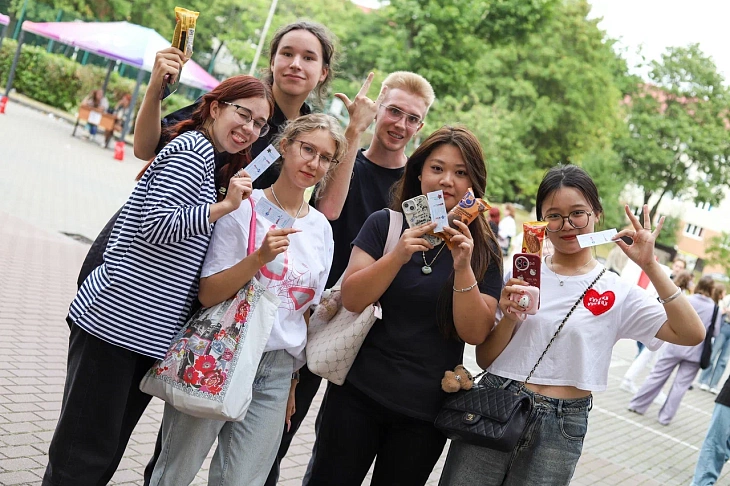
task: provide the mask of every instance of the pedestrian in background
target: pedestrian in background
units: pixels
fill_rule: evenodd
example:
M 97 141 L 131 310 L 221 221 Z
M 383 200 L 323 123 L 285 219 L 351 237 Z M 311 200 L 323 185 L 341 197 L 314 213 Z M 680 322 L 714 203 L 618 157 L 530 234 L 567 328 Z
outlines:
M 509 254 L 511 241 L 516 235 L 516 223 L 514 217 L 515 213 L 514 206 L 508 202 L 504 207 L 504 217 L 499 221 L 498 230 L 498 234 L 500 246 L 502 249 L 503 256 L 507 256 Z
M 730 379 L 727 379 L 715 401 L 715 405 L 706 436 L 701 447 L 691 486 L 710 486 L 716 484 L 724 465 L 730 458 Z
M 722 316 L 722 322 L 719 333 L 712 344 L 712 353 L 709 367 L 701 372 L 699 382 L 699 388 L 705 391 L 709 391 L 714 394 L 719 394 L 717 386 L 725 370 L 730 352 L 730 322 L 728 322 L 728 316 L 730 310 L 727 306 L 727 301 L 725 287 L 721 284 L 715 284 L 713 292 L 713 299 L 718 303 L 720 312 Z
M 704 343 L 691 346 L 673 344 L 669 343 L 663 346 L 661 355 L 646 380 L 629 403 L 628 410 L 643 415 L 660 392 L 676 367 L 677 373 L 667 398 L 658 413 L 658 422 L 663 425 L 669 425 L 678 410 L 679 404 L 700 370 L 700 360 Z M 701 278 L 695 288 L 695 292 L 687 299 L 699 316 L 705 328 L 709 329 L 717 302 L 713 298 L 714 281 L 712 277 L 706 276 Z M 716 316 L 715 327 L 715 336 L 720 333 L 721 315 L 718 311 Z

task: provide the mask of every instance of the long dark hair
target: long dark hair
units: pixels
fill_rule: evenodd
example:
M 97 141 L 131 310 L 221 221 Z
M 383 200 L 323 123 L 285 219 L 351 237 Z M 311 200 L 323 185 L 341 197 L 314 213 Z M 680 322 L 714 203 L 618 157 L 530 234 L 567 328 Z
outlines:
M 201 101 L 190 118 L 164 129 L 163 138 L 169 141 L 186 132 L 203 128 L 211 118 L 211 104 L 214 100 L 220 103 L 244 98 L 263 98 L 267 100 L 269 107 L 269 119 L 275 110 L 273 96 L 269 87 L 264 83 L 253 76 L 239 75 L 227 79 L 219 84 L 216 88 L 202 96 Z M 221 177 L 222 186 L 227 187 L 229 179 L 239 170 L 247 165 L 251 161 L 250 146 L 242 151 L 228 156 L 228 163 L 219 169 L 218 173 Z M 140 180 L 146 170 L 152 163 L 154 159 L 147 163 L 137 176 L 137 180 Z
M 487 180 L 487 173 L 481 145 L 475 135 L 465 128 L 444 126 L 433 133 L 419 146 L 409 158 L 403 175 L 394 187 L 391 209 L 402 212 L 402 202 L 422 194 L 420 177 L 426 160 L 434 150 L 443 145 L 452 145 L 459 149 L 466 164 L 466 170 L 476 197 L 481 198 L 485 195 Z M 480 215 L 469 226 L 474 242 L 474 247 L 471 260 L 471 266 L 478 283 L 482 280 L 492 262 L 496 262 L 501 272 L 502 266 L 501 254 L 497 252 L 498 244 L 486 218 Z M 453 293 L 454 275 L 453 271 L 438 297 L 438 324 L 441 331 L 447 338 L 459 338 L 453 320 Z
M 325 99 L 330 85 L 335 75 L 336 63 L 336 52 L 334 38 L 334 34 L 323 25 L 315 22 L 303 21 L 299 21 L 283 26 L 277 30 L 271 40 L 269 48 L 269 62 L 264 79 L 272 87 L 274 82 L 271 66 L 278 51 L 279 46 L 283 37 L 290 32 L 298 30 L 304 30 L 309 32 L 317 38 L 321 46 L 323 67 L 328 68 L 328 73 L 324 80 L 317 85 L 313 91 L 317 105 L 323 105 Z

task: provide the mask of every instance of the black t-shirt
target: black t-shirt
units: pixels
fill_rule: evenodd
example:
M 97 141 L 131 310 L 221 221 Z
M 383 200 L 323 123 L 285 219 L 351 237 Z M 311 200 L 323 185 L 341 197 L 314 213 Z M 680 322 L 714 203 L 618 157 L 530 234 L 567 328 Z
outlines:
M 422 420 L 433 421 L 447 396 L 441 389 L 441 380 L 446 370 L 452 370 L 462 362 L 464 343 L 455 339 L 446 339 L 438 328 L 437 317 L 437 304 L 438 298 L 453 269 L 453 260 L 449 248 L 445 248 L 432 264 L 432 273 L 426 276 L 420 271 L 424 264 L 422 251 L 414 253 L 410 261 L 402 267 L 391 284 L 379 300 L 383 313 L 383 319 L 376 321 L 367 336 L 347 377 L 348 382 L 389 409 Z M 369 217 L 353 244 L 376 259 L 381 259 L 387 236 L 390 218 L 388 211 L 378 211 Z M 480 292 L 498 299 L 503 281 L 496 261 L 491 263 L 479 286 Z M 441 246 L 427 252 L 425 258 L 429 263 L 434 259 Z M 401 232 L 407 228 L 405 220 Z
M 110 235 L 121 209 L 113 215 L 92 244 L 82 265 L 77 283 L 79 287 L 92 271 L 103 263 L 103 257 Z M 267 147 L 276 136 L 287 121 L 286 117 L 275 102 L 273 117 L 268 122 L 270 130 L 264 137 L 260 137 L 251 147 L 252 160 Z M 201 101 L 200 97 L 194 104 L 184 107 L 168 115 L 161 120 L 163 131 L 155 151 L 157 153 L 169 142 L 164 133 L 164 128 L 190 118 Z M 277 164 L 272 164 L 253 184 L 254 189 L 264 189 L 271 186 L 278 179 L 279 171 Z M 215 164 L 217 169 L 226 164 L 228 154 L 215 152 Z M 305 103 L 301 107 L 300 115 L 311 114 L 311 107 Z M 216 189 L 220 189 L 223 179 L 220 174 L 216 174 Z
M 334 247 L 333 261 L 326 288 L 332 287 L 344 272 L 348 264 L 351 252 L 351 245 L 365 222 L 370 215 L 390 205 L 391 188 L 402 176 L 405 168 L 384 168 L 372 162 L 366 157 L 361 149 L 357 155 L 354 166 L 348 194 L 339 218 L 330 222 L 333 231 Z

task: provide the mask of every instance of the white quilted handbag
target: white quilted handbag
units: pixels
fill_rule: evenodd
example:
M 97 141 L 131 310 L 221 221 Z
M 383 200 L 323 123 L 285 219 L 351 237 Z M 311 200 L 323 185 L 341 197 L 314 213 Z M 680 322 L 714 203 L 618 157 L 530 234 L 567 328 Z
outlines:
M 306 349 L 307 365 L 311 372 L 335 384 L 342 385 L 369 331 L 376 320 L 382 318 L 382 310 L 378 303 L 371 304 L 360 313 L 353 313 L 344 308 L 341 303 L 340 289 L 342 281 L 342 277 L 333 287 L 325 292 L 320 303 L 310 319 Z M 393 251 L 400 237 L 403 221 L 402 213 L 390 210 L 390 220 L 388 234 L 383 254 Z

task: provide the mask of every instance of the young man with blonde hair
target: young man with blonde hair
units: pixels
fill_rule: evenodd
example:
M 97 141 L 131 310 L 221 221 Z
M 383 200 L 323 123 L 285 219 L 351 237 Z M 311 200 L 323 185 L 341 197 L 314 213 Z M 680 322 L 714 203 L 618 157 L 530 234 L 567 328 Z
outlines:
M 326 288 L 331 288 L 339 279 L 347 267 L 351 250 L 350 246 L 368 217 L 374 212 L 389 206 L 391 186 L 402 176 L 407 159 L 405 148 L 416 133 L 421 130 L 426 115 L 435 98 L 431 85 L 424 77 L 411 72 L 400 71 L 389 74 L 383 82 L 378 98 L 374 101 L 366 96 L 374 77 L 371 73 L 354 99 L 350 100 L 344 93 L 335 94 L 344 104 L 351 118 L 345 133 L 348 143 L 348 150 L 325 185 L 319 189 L 315 202 L 315 207 L 330 220 L 334 241 L 334 257 Z M 295 413 L 291 419 L 291 426 L 285 429 L 278 455 L 265 486 L 274 486 L 278 478 L 280 461 L 285 456 L 294 435 L 305 417 L 321 383 L 321 378 L 311 373 L 306 366 L 301 369 L 300 380 L 295 390 Z M 360 149 L 360 137 L 375 120 L 374 136 L 368 149 Z

